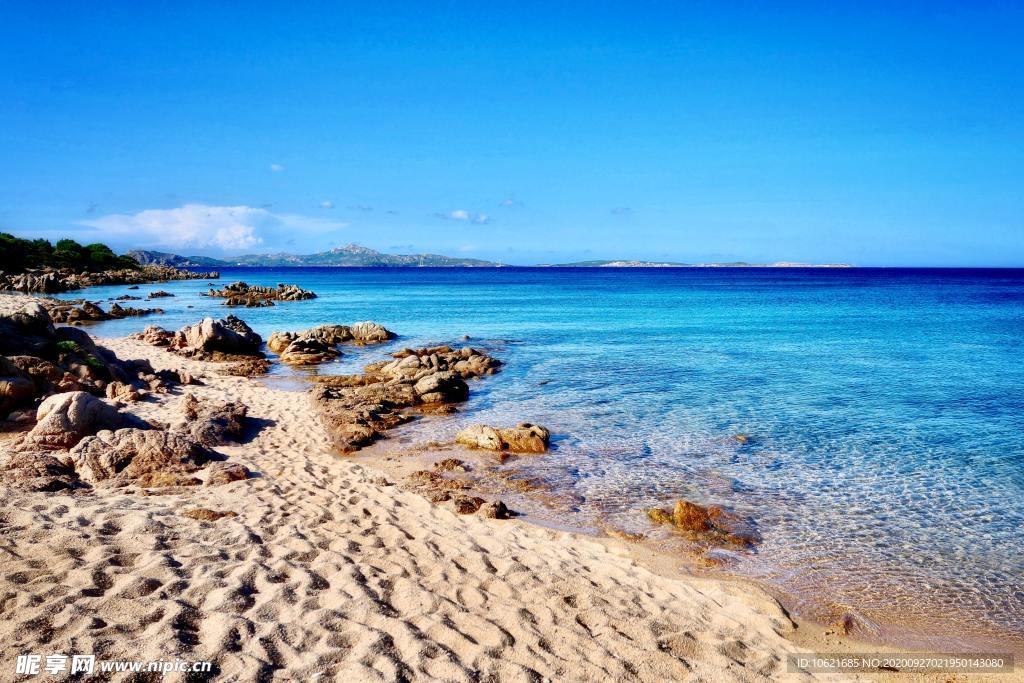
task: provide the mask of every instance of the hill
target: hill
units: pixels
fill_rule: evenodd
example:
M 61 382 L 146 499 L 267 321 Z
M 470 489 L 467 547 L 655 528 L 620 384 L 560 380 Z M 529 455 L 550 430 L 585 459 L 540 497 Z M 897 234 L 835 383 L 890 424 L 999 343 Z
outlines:
M 286 253 L 245 255 L 220 259 L 196 256 L 186 257 L 160 252 L 137 250 L 127 253 L 141 263 L 157 263 L 179 267 L 188 266 L 218 266 L 300 267 L 321 266 L 378 267 L 494 267 L 500 264 L 482 260 L 461 258 L 426 253 L 409 255 L 388 254 L 355 244 L 351 244 L 315 254 L 299 255 Z

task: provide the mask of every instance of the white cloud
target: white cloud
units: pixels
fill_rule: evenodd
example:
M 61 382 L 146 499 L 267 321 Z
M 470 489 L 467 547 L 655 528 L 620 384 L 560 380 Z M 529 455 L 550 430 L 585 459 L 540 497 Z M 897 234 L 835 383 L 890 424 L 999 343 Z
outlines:
M 276 163 L 271 163 L 268 168 L 273 172 L 280 172 L 284 170 L 284 166 L 280 164 Z
M 512 197 L 509 197 L 504 199 L 499 202 L 499 206 L 504 207 L 519 207 L 524 206 L 522 202 Z
M 449 220 L 466 221 L 478 224 L 485 224 L 489 222 L 489 216 L 482 213 L 473 213 L 463 209 L 459 209 L 444 213 L 435 214 L 437 217 Z
M 321 209 L 331 209 L 335 208 L 334 202 L 330 200 L 323 200 L 319 205 Z
M 80 222 L 81 225 L 100 230 L 110 237 L 140 247 L 153 247 L 177 250 L 182 248 L 234 251 L 252 249 L 268 243 L 274 243 L 285 237 L 295 237 L 296 233 L 308 235 L 333 231 L 345 227 L 344 223 L 292 214 L 271 213 L 268 209 L 245 206 L 212 206 L 201 204 L 187 204 L 174 209 L 151 209 L 132 214 L 112 214 Z

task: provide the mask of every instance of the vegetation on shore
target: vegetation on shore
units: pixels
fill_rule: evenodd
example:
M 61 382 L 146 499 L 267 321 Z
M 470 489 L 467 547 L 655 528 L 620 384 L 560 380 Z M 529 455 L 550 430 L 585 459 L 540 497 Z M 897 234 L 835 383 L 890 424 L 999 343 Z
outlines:
M 0 232 L 0 271 L 7 273 L 21 273 L 29 270 L 47 268 L 67 268 L 79 272 L 96 272 L 118 269 L 139 269 L 139 264 L 132 258 L 115 254 L 107 245 L 100 243 L 93 243 L 84 246 L 72 239 L 62 239 L 53 244 L 45 239 L 36 239 L 30 240 L 16 237 L 10 233 Z

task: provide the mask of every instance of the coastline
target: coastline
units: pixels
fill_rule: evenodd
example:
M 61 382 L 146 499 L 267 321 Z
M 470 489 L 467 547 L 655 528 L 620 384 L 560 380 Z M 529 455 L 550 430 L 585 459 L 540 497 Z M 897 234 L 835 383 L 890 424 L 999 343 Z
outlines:
M 785 655 L 797 650 L 789 640 L 793 626 L 776 602 L 751 586 L 718 580 L 658 575 L 632 558 L 625 544 L 548 530 L 516 521 L 461 517 L 399 487 L 380 485 L 376 472 L 332 453 L 304 393 L 282 391 L 251 379 L 218 375 L 211 363 L 185 359 L 131 339 L 99 339 L 120 358 L 145 358 L 157 369 L 185 370 L 205 383 L 132 405 L 132 413 L 153 422 L 166 422 L 187 392 L 206 400 L 229 398 L 245 402 L 258 429 L 245 443 L 217 449 L 257 473 L 253 478 L 222 486 L 169 490 L 103 490 L 70 495 L 8 492 L 3 591 L 17 595 L 17 607 L 0 627 L 5 661 L 25 652 L 66 648 L 101 651 L 109 659 L 185 658 L 214 660 L 225 678 L 271 674 L 303 678 L 319 670 L 356 675 L 362 680 L 390 680 L 400 676 L 472 680 L 475 672 L 488 672 L 505 681 L 538 676 L 564 679 L 677 680 L 695 675 L 712 680 L 756 680 L 785 676 Z M 238 514 L 212 522 L 199 522 L 179 515 L 191 506 Z

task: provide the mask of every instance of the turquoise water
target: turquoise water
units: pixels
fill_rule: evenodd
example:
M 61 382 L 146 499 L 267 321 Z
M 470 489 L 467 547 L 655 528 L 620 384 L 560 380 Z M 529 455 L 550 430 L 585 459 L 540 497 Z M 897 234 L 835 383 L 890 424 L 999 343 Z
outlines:
M 477 384 L 467 412 L 406 428 L 402 437 L 413 442 L 451 435 L 467 422 L 540 422 L 556 434 L 552 453 L 530 461 L 531 471 L 577 498 L 570 515 L 585 527 L 603 518 L 630 530 L 650 531 L 640 509 L 682 498 L 720 505 L 754 520 L 764 541 L 756 552 L 728 556 L 727 571 L 759 580 L 799 612 L 825 619 L 851 609 L 886 636 L 914 644 L 961 639 L 965 646 L 994 636 L 1019 647 L 1024 641 L 1024 274 L 1022 270 L 510 269 L 230 269 L 221 278 L 261 284 L 294 283 L 319 293 L 319 299 L 235 312 L 266 337 L 271 331 L 372 319 L 403 335 L 395 347 L 453 341 L 467 333 L 508 363 L 502 374 Z M 183 282 L 141 287 L 173 291 L 177 297 L 157 300 L 166 316 L 101 323 L 91 330 L 101 336 L 122 335 L 154 322 L 173 329 L 207 314 L 226 314 L 220 300 L 198 297 L 206 282 Z M 321 372 L 344 372 L 383 354 L 380 349 L 356 349 Z M 88 289 L 93 301 L 126 292 L 121 287 Z M 742 447 L 728 438 L 738 432 L 752 436 Z

